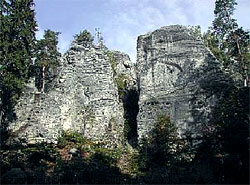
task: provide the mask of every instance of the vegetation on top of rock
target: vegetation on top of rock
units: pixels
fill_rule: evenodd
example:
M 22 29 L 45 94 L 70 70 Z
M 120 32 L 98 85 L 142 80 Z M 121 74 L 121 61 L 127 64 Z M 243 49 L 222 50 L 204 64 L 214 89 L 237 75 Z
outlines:
M 118 88 L 118 92 L 120 99 L 123 99 L 124 95 L 125 95 L 127 86 L 129 81 L 129 78 L 124 74 L 119 74 L 116 78 L 115 76 L 115 81 Z
M 80 32 L 80 33 L 75 35 L 74 38 L 75 38 L 74 42 L 81 45 L 86 46 L 93 43 L 94 39 L 94 38 L 91 33 L 87 30 L 86 29 Z
M 117 69 L 117 62 L 114 56 L 114 53 L 112 51 L 108 51 L 107 54 L 107 56 L 111 65 L 111 67 L 113 71 L 113 75 L 114 77 L 117 73 L 116 71 Z
M 196 38 L 201 39 L 202 39 L 202 35 L 201 28 L 200 26 L 190 26 L 189 28 L 192 35 L 194 35 Z

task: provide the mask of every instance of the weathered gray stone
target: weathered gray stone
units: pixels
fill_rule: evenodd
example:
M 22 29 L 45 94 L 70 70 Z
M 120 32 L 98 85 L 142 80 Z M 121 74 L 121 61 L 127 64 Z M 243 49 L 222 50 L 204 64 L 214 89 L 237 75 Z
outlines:
M 230 83 L 221 70 L 221 65 L 217 62 L 215 58 L 205 46 L 202 40 L 194 33 L 193 29 L 177 25 L 159 28 L 160 29 L 138 37 L 137 50 L 137 55 L 140 94 L 139 101 L 139 113 L 137 119 L 139 140 L 147 136 L 154 126 L 155 121 L 159 114 L 168 114 L 174 124 L 176 124 L 181 135 L 189 130 L 195 136 L 201 133 L 200 130 L 203 124 L 209 123 L 211 116 L 211 110 L 215 105 L 224 87 Z
M 82 133 L 84 137 L 96 142 L 104 142 L 108 145 L 120 145 L 123 141 L 123 128 L 124 124 L 122 103 L 119 102 L 117 86 L 115 84 L 113 71 L 110 63 L 105 51 L 101 48 L 94 46 L 84 46 L 78 45 L 74 42 L 69 50 L 62 59 L 58 77 L 52 83 L 50 91 L 44 94 L 38 92 L 34 89 L 27 90 L 24 95 L 15 108 L 17 118 L 16 122 L 10 124 L 9 128 L 12 138 L 24 139 L 29 143 L 44 142 L 42 141 L 56 143 L 58 137 L 63 130 L 71 130 Z
M 131 62 L 129 56 L 127 54 L 117 51 L 112 51 L 114 57 L 117 62 L 116 73 L 119 74 L 124 74 L 128 76 L 132 79 L 136 81 L 135 64 Z
M 132 63 L 128 55 L 119 51 L 110 51 L 111 54 L 114 59 L 115 63 L 114 68 L 114 79 L 121 78 L 123 78 L 124 81 L 126 81 L 126 90 L 133 89 L 137 89 L 137 81 L 136 68 L 136 64 Z
M 22 97 L 15 108 L 17 120 L 8 126 L 12 140 L 24 140 L 28 143 L 47 142 L 56 143 L 58 137 L 63 130 L 71 130 L 81 133 L 85 137 L 96 142 L 104 142 L 107 146 L 123 144 L 124 118 L 133 131 L 126 136 L 132 143 L 136 143 L 137 131 L 140 139 L 147 136 L 152 129 L 159 114 L 169 114 L 173 123 L 178 127 L 178 132 L 182 135 L 186 132 L 191 132 L 194 137 L 199 136 L 202 125 L 207 124 L 211 121 L 211 111 L 216 105 L 225 88 L 229 88 L 230 81 L 221 70 L 222 66 L 205 46 L 203 42 L 192 28 L 176 25 L 162 28 L 138 37 L 137 50 L 137 64 L 131 63 L 128 55 L 117 51 L 108 51 L 106 47 L 89 43 L 82 46 L 73 41 L 70 49 L 62 58 L 57 77 L 49 86 L 49 91 L 44 94 L 37 92 L 32 81 L 28 84 Z M 139 93 L 139 114 L 138 111 L 138 91 Z

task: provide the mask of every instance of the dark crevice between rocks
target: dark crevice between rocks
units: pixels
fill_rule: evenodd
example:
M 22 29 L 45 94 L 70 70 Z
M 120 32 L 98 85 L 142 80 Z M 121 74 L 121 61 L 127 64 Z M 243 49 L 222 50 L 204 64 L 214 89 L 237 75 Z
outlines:
M 139 94 L 137 90 L 135 89 L 129 89 L 131 90 L 127 90 L 122 100 L 123 101 L 124 115 L 124 121 L 125 119 L 124 128 L 124 133 L 126 141 L 133 147 L 136 147 L 138 142 L 137 125 L 137 116 L 139 109 L 138 100 L 139 102 Z

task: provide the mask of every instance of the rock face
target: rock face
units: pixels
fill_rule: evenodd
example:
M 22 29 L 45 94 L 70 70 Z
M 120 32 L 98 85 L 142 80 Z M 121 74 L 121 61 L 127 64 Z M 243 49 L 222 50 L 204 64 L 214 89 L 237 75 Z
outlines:
M 171 121 L 177 126 L 180 136 L 189 131 L 195 138 L 199 134 L 203 125 L 211 121 L 212 111 L 223 92 L 224 87 L 229 87 L 230 81 L 221 70 L 221 66 L 199 38 L 195 29 L 176 25 L 161 28 L 153 32 L 138 37 L 137 50 L 137 64 L 132 64 L 126 54 L 116 51 L 109 51 L 104 47 L 94 45 L 90 43 L 80 45 L 74 42 L 69 50 L 62 58 L 57 78 L 50 85 L 50 90 L 44 94 L 38 93 L 34 86 L 34 80 L 27 84 L 26 91 L 15 108 L 17 120 L 8 126 L 12 139 L 25 140 L 29 143 L 44 142 L 51 142 L 56 143 L 58 137 L 62 131 L 70 130 L 82 133 L 85 138 L 104 143 L 108 146 L 123 144 L 124 138 L 130 143 L 136 145 L 138 135 L 140 140 L 147 136 L 153 128 L 158 115 L 163 114 L 170 114 Z
M 137 88 L 137 78 L 135 70 L 135 64 L 133 64 L 130 60 L 129 56 L 127 54 L 117 51 L 113 51 L 113 56 L 117 64 L 116 67 L 115 77 L 119 76 L 120 75 L 124 75 L 126 76 L 128 80 L 128 84 L 127 85 L 129 89 L 133 88 Z
M 139 103 L 139 113 L 137 119 L 139 140 L 147 136 L 152 129 L 159 114 L 166 114 L 170 115 L 171 121 L 176 125 L 181 136 L 186 132 L 191 132 L 195 138 L 200 132 L 202 125 L 209 123 L 211 116 L 211 112 L 224 88 L 229 82 L 221 70 L 221 66 L 195 33 L 195 28 L 191 28 L 175 25 L 160 28 L 160 29 L 138 37 L 137 48 L 138 75 L 140 92 Z
M 114 72 L 106 50 L 100 47 L 92 45 L 83 46 L 73 43 L 69 50 L 62 59 L 58 77 L 54 81 L 51 86 L 51 90 L 45 94 L 33 93 L 37 91 L 33 89 L 28 90 L 22 98 L 16 107 L 16 111 L 17 121 L 10 124 L 9 129 L 12 134 L 12 138 L 24 139 L 29 143 L 41 142 L 45 141 L 54 143 L 62 131 L 69 130 L 80 132 L 87 138 L 97 142 L 101 142 L 107 145 L 120 145 L 123 141 L 123 131 L 124 123 L 122 102 L 119 102 L 118 89 L 114 79 Z M 118 67 L 117 74 L 123 71 L 122 67 Z M 125 66 L 130 66 L 130 62 L 128 57 Z M 118 58 L 125 55 L 117 54 Z

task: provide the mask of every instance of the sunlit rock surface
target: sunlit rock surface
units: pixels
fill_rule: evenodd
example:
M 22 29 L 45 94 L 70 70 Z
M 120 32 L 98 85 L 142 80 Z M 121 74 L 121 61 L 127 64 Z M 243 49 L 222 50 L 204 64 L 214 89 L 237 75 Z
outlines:
M 155 121 L 160 114 L 169 114 L 172 122 L 177 125 L 180 136 L 187 132 L 191 133 L 194 137 L 200 134 L 200 130 L 203 125 L 209 123 L 211 116 L 211 112 L 224 88 L 229 82 L 227 77 L 222 73 L 221 66 L 215 58 L 205 46 L 203 42 L 196 33 L 194 27 L 187 27 L 176 25 L 161 28 L 152 32 L 139 36 L 137 43 L 138 81 L 140 91 L 139 102 L 139 113 L 137 119 L 139 140 L 147 136 L 154 126 Z
M 221 70 L 221 65 L 205 46 L 194 27 L 188 27 L 176 25 L 162 28 L 138 37 L 137 46 L 137 64 L 131 63 L 128 55 L 118 51 L 108 51 L 106 47 L 97 46 L 92 44 L 80 45 L 73 42 L 70 48 L 61 59 L 61 63 L 58 69 L 57 76 L 49 85 L 44 94 L 38 92 L 34 85 L 34 79 L 27 84 L 24 93 L 15 108 L 15 121 L 9 124 L 10 137 L 9 142 L 17 140 L 26 143 L 49 142 L 55 143 L 62 132 L 69 130 L 78 132 L 90 140 L 103 143 L 108 147 L 124 144 L 124 126 L 129 126 L 126 140 L 133 144 L 137 142 L 137 135 L 141 139 L 149 135 L 159 114 L 168 114 L 182 136 L 187 132 L 195 137 L 200 135 L 202 126 L 211 122 L 212 112 L 226 87 L 229 88 L 230 80 Z
M 44 142 L 42 141 L 56 143 L 58 137 L 62 131 L 70 130 L 82 133 L 85 137 L 94 141 L 103 143 L 108 146 L 115 145 L 120 145 L 123 141 L 123 131 L 124 123 L 122 102 L 119 102 L 118 89 L 114 79 L 115 74 L 113 70 L 106 50 L 100 47 L 89 44 L 87 46 L 83 46 L 73 43 L 70 49 L 62 58 L 58 76 L 52 83 L 50 89 L 45 94 L 37 93 L 37 90 L 31 88 L 26 88 L 26 91 L 21 99 L 15 109 L 17 120 L 9 125 L 9 129 L 11 132 L 11 138 L 17 139 L 29 143 Z M 124 72 L 125 68 L 131 67 L 129 58 L 123 61 L 117 61 L 117 74 Z M 117 58 L 122 56 L 117 54 Z M 126 66 L 124 68 L 118 65 Z M 124 64 L 119 63 L 124 62 Z

